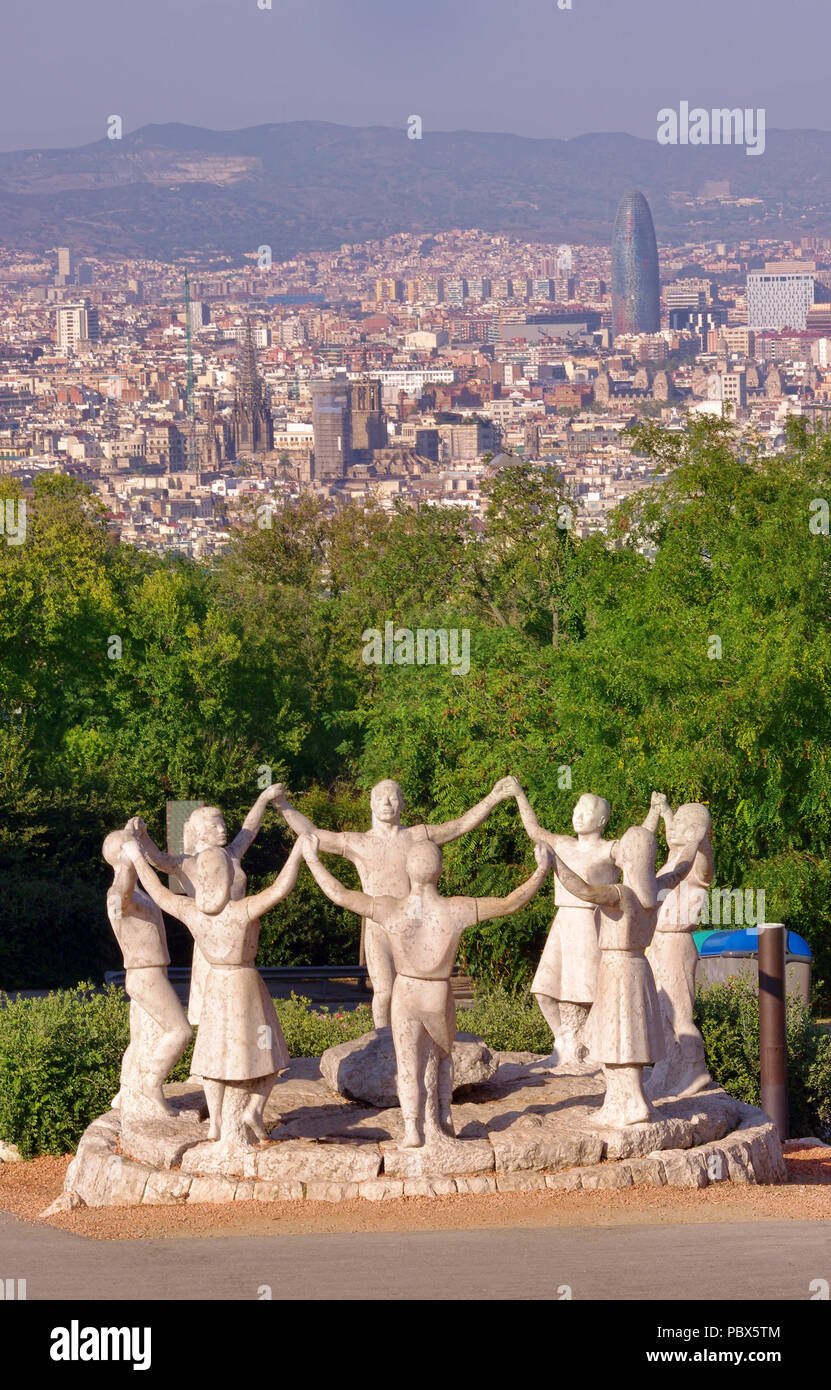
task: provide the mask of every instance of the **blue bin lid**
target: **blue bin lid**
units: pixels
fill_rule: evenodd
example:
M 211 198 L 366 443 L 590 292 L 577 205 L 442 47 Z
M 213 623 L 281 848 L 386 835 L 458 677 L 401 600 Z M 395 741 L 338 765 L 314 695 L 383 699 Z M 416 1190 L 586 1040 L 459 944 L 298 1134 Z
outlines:
M 723 954 L 758 954 L 758 929 L 754 927 L 725 931 L 712 931 L 700 944 L 698 953 L 702 956 L 711 956 Z M 812 952 L 806 940 L 796 933 L 788 930 L 786 951 L 789 956 L 812 958 Z

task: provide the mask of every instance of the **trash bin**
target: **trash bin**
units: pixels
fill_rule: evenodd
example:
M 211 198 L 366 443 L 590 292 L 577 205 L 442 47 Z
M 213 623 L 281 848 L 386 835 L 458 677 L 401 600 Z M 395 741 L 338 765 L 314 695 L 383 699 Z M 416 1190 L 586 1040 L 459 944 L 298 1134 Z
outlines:
M 748 976 L 758 988 L 758 928 L 752 927 L 732 930 L 712 930 L 695 934 L 699 953 L 697 984 L 705 987 L 710 984 L 723 983 L 730 978 L 742 975 Z M 786 953 L 786 986 L 788 995 L 797 993 L 808 1007 L 810 1001 L 812 952 L 807 942 L 795 932 L 789 930 L 787 934 Z

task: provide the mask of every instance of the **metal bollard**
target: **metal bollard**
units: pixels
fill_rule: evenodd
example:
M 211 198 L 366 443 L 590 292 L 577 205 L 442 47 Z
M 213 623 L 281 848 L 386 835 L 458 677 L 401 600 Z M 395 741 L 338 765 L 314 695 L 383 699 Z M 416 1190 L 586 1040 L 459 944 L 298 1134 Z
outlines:
M 761 1077 L 761 1107 L 775 1123 L 781 1142 L 789 1137 L 789 1121 L 787 1083 L 785 954 L 786 929 L 783 924 L 765 923 L 758 926 L 759 1009 Z

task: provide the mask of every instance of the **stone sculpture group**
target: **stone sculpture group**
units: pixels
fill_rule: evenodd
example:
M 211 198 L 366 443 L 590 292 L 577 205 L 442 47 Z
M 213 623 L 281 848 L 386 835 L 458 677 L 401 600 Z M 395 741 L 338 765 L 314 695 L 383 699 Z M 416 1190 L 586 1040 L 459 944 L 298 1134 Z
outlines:
M 451 979 L 461 934 L 482 921 L 514 914 L 531 901 L 553 870 L 556 914 L 531 988 L 555 1038 L 546 1068 L 565 1075 L 604 1070 L 607 1096 L 595 1122 L 618 1130 L 651 1121 L 654 1100 L 694 1095 L 711 1084 L 700 1035 L 693 1021 L 696 951 L 693 935 L 713 874 L 710 815 L 705 806 L 694 802 L 672 812 L 665 796 L 655 792 L 644 824 L 631 827 L 616 842 L 602 838 L 611 810 L 603 798 L 585 793 L 573 808 L 574 837 L 543 830 L 518 780 L 506 776 L 463 817 L 438 825 L 402 826 L 403 798 L 397 782 L 381 781 L 371 793 L 372 825 L 366 832 L 333 832 L 316 827 L 290 803 L 281 784 L 263 791 L 231 844 L 221 812 L 214 807 L 198 807 L 185 824 L 183 854 L 166 854 L 154 844 L 138 816 L 107 837 L 102 851 L 115 876 L 107 897 L 108 915 L 123 954 L 130 1007 L 130 1037 L 113 1106 L 128 1123 L 171 1115 L 162 1084 L 198 1029 L 191 1070 L 203 1083 L 210 1121 L 208 1139 L 221 1158 L 266 1140 L 265 1102 L 290 1060 L 274 1006 L 255 964 L 262 914 L 294 890 L 302 858 L 328 898 L 363 918 L 376 1029 L 391 1028 L 406 1150 L 464 1145 L 454 1134 L 451 1106 L 456 1015 Z M 534 848 L 536 871 L 505 898 L 444 897 L 438 890 L 443 846 L 483 824 L 497 805 L 513 797 Z M 271 805 L 298 836 L 284 867 L 268 888 L 248 896 L 241 861 Z M 194 958 L 187 1016 L 167 978 L 168 954 L 162 910 L 182 921 L 194 939 Z M 357 870 L 362 890 L 347 889 L 320 861 L 318 850 L 350 860 Z M 658 823 L 663 819 L 670 856 L 656 873 Z M 176 876 L 179 893 L 163 885 L 157 871 Z

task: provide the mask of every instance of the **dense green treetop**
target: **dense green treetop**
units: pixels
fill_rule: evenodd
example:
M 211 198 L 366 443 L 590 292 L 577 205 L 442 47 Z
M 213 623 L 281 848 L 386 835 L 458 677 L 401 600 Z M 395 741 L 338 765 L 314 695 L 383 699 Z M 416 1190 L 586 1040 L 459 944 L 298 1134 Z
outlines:
M 293 796 L 322 824 L 368 825 L 368 790 L 377 778 L 393 775 L 404 787 L 409 820 L 455 817 L 508 771 L 518 775 L 548 828 L 567 831 L 576 795 L 590 789 L 609 798 L 614 834 L 643 816 L 654 788 L 673 801 L 704 799 L 712 809 L 718 884 L 765 888 L 768 919 L 785 920 L 812 939 L 821 973 L 831 982 L 829 871 L 831 768 L 831 539 L 817 520 L 819 499 L 831 499 L 831 439 L 791 423 L 786 453 L 769 459 L 739 440 L 730 424 L 705 418 L 676 435 L 647 422 L 636 430 L 639 450 L 655 461 L 662 480 L 627 499 L 614 515 L 607 536 L 577 540 L 557 473 L 547 466 L 510 465 L 489 480 L 485 535 L 462 508 L 345 506 L 332 514 L 312 496 L 273 512 L 267 524 L 239 524 L 224 555 L 210 567 L 177 557 L 158 559 L 113 542 L 103 511 L 84 488 L 66 478 L 44 477 L 29 502 L 26 544 L 0 548 L 0 868 L 32 877 L 71 876 L 101 894 L 100 842 L 108 830 L 138 812 L 162 838 L 165 800 L 203 797 L 219 804 L 235 828 L 268 775 L 288 782 Z M 445 892 L 507 893 L 532 864 L 530 847 L 509 802 L 482 829 L 446 850 Z M 270 915 L 264 935 L 269 960 L 354 958 L 358 924 L 326 904 L 303 874 L 297 894 Z M 548 888 L 524 913 L 471 934 L 464 947 L 470 967 L 511 984 L 526 977 L 551 916 Z M 447 665 L 367 664 L 365 633 L 399 627 L 469 633 L 469 672 L 454 675 Z M 291 839 L 279 820 L 269 819 L 247 863 L 255 884 L 277 871 Z

